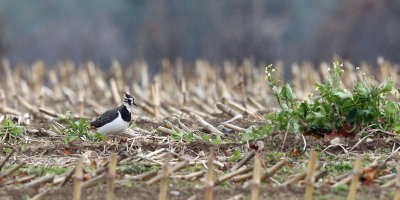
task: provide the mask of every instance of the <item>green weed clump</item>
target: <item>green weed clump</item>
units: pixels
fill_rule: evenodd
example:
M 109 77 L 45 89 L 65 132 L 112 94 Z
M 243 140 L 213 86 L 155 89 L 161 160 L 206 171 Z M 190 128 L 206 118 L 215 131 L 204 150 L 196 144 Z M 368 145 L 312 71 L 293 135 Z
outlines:
M 15 144 L 19 136 L 20 137 L 21 137 L 24 131 L 24 127 L 17 124 L 12 121 L 10 116 L 8 115 L 7 115 L 5 120 L 2 124 L 2 129 L 0 129 L 0 140 L 2 143 Z
M 187 133 L 189 134 L 186 134 L 182 131 L 180 131 L 178 132 L 173 129 L 172 132 L 173 132 L 171 138 L 172 136 L 172 139 L 176 141 L 183 142 L 181 141 L 191 142 L 195 140 L 196 140 L 195 136 L 193 132 Z
M 279 91 L 278 86 L 279 80 L 276 75 L 276 70 L 270 64 L 266 69 L 266 79 L 281 109 L 280 112 L 267 114 L 267 117 L 271 122 L 272 127 L 276 130 L 287 130 L 295 134 L 310 134 L 314 135 L 337 134 L 341 136 L 353 136 L 358 133 L 362 134 L 368 129 L 383 129 L 381 130 L 400 132 L 400 115 L 398 102 L 389 101 L 387 97 L 389 93 L 397 96 L 397 90 L 393 89 L 393 82 L 390 77 L 384 82 L 378 86 L 368 83 L 365 75 L 361 76 L 360 80 L 356 80 L 356 82 L 351 90 L 346 89 L 342 84 L 343 65 L 334 61 L 332 69 L 328 69 L 329 73 L 328 80 L 324 83 L 315 83 L 317 94 L 315 98 L 312 98 L 312 93 L 308 94 L 310 101 L 297 101 L 295 93 L 292 89 L 289 84 L 285 84 Z
M 88 129 L 89 129 L 90 124 L 88 123 L 87 122 L 85 118 L 81 118 L 77 121 L 74 121 L 74 119 L 71 113 L 72 112 L 67 112 L 66 117 L 64 117 L 58 119 L 67 123 L 67 127 L 63 128 L 62 131 L 63 135 L 64 134 L 68 136 L 64 139 L 64 142 L 68 142 L 79 139 L 95 141 L 101 141 L 107 138 L 106 137 L 106 136 L 102 134 L 91 134 Z

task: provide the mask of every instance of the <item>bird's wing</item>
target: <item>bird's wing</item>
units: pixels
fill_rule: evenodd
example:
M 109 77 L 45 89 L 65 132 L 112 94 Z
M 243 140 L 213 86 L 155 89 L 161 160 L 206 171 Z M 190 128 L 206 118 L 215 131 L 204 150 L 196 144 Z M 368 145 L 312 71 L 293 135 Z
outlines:
M 116 118 L 117 118 L 119 114 L 118 113 L 118 109 L 114 109 L 107 111 L 104 113 L 99 117 L 95 120 L 90 123 L 90 125 L 95 127 L 97 128 L 102 126 L 112 121 Z

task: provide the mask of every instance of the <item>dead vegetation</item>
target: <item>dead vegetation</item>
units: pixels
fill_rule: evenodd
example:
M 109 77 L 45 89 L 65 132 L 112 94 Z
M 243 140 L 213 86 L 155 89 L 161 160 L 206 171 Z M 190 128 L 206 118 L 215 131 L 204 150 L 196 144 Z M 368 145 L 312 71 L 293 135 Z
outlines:
M 28 67 L 22 64 L 11 67 L 7 60 L 3 60 L 2 81 L 0 85 L 0 121 L 2 125 L 0 173 L 0 195 L 9 199 L 30 198 L 37 199 L 92 198 L 101 197 L 123 199 L 138 194 L 137 198 L 151 199 L 172 197 L 179 199 L 229 199 L 238 199 L 252 196 L 252 199 L 302 197 L 311 198 L 314 190 L 314 197 L 347 196 L 352 200 L 361 180 L 360 198 L 375 191 L 373 197 L 393 196 L 394 189 L 384 189 L 397 185 L 396 172 L 398 159 L 399 139 L 385 132 L 376 131 L 374 137 L 320 139 L 310 136 L 296 136 L 286 131 L 267 134 L 262 130 L 266 120 L 265 115 L 276 110 L 277 105 L 264 78 L 265 65 L 255 66 L 249 59 L 238 65 L 228 61 L 220 68 L 203 60 L 197 61 L 193 69 L 185 68 L 179 63 L 162 62 L 160 73 L 150 76 L 145 62 L 139 62 L 123 68 L 114 60 L 109 71 L 104 71 L 91 62 L 78 67 L 70 62 L 60 62 L 57 68 L 49 68 L 42 62 L 37 62 Z M 104 111 L 121 103 L 120 95 L 125 91 L 134 96 L 139 106 L 133 113 L 132 126 L 120 136 L 94 141 L 84 135 L 67 142 L 65 130 L 70 125 L 61 119 L 70 118 L 74 123 L 82 118 L 90 121 Z M 302 65 L 292 65 L 294 76 L 292 82 L 300 99 L 306 99 L 305 93 L 314 90 L 312 83 L 326 79 L 325 64 L 315 69 L 306 63 Z M 390 74 L 397 85 L 397 67 L 387 62 L 380 62 L 378 69 L 378 80 L 383 80 Z M 345 61 L 346 78 L 344 84 L 349 88 L 353 83 L 354 67 Z M 359 170 L 351 172 L 355 159 L 363 157 Z M 362 71 L 373 73 L 368 64 L 361 64 Z M 318 155 L 312 154 L 310 163 L 308 151 L 315 149 Z M 7 121 L 14 123 L 4 130 L 3 123 Z M 351 187 L 342 187 L 351 182 Z

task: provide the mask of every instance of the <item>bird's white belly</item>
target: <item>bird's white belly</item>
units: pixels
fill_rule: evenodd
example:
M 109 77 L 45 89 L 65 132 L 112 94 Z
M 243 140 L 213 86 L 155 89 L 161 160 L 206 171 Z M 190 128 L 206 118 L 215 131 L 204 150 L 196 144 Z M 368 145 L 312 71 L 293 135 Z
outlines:
M 129 127 L 129 122 L 124 121 L 122 118 L 120 112 L 118 116 L 118 117 L 109 123 L 106 124 L 101 127 L 98 127 L 97 130 L 99 133 L 106 134 L 115 134 L 123 132 L 123 131 Z

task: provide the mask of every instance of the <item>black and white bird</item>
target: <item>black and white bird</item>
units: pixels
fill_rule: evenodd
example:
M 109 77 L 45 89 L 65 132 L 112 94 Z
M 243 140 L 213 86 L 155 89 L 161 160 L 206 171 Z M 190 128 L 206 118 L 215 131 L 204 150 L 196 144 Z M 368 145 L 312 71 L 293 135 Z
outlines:
M 109 110 L 105 112 L 100 116 L 96 119 L 90 123 L 91 129 L 97 129 L 97 132 L 107 135 L 112 135 L 117 134 L 122 132 L 129 127 L 129 124 L 131 120 L 131 113 L 132 107 L 133 105 L 137 106 L 132 96 L 126 93 L 124 93 L 124 97 L 122 105 L 116 108 Z

